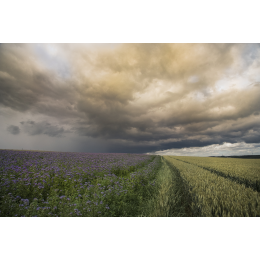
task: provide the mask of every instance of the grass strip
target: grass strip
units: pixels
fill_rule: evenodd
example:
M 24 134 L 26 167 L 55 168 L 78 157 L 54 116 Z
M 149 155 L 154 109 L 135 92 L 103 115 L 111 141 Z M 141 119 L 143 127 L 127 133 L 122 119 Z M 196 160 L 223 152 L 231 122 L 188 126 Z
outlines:
M 156 185 L 156 189 L 154 193 L 152 198 L 144 204 L 144 209 L 141 216 L 152 217 L 179 217 L 192 216 L 191 205 L 192 198 L 189 192 L 189 189 L 181 177 L 179 172 L 177 168 L 162 157 L 161 158 L 162 162 L 162 166 L 158 172 Z

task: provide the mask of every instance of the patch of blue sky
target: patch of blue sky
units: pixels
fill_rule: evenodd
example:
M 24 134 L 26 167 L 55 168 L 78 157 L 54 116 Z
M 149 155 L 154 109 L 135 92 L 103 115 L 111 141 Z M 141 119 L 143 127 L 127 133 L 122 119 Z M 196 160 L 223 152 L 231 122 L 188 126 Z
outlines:
M 51 70 L 53 71 L 59 76 L 65 79 L 70 77 L 71 73 L 70 65 L 66 59 L 66 58 L 59 49 L 59 46 L 58 46 L 54 44 L 33 44 L 33 49 L 36 55 L 39 60 L 46 68 Z
M 260 55 L 260 44 L 252 43 L 248 43 L 250 44 L 246 44 L 244 49 L 242 53 L 242 58 L 244 62 L 244 67 L 246 68 L 252 64 L 256 59 L 259 59 Z
M 223 75 L 223 78 L 216 82 L 215 87 L 219 92 L 225 91 L 230 89 L 234 87 L 238 89 L 248 89 L 254 86 L 254 83 L 260 82 L 260 72 L 259 74 L 260 66 L 260 44 L 250 44 L 245 44 L 239 60 L 236 66 L 228 68 Z M 239 71 L 238 69 L 237 65 L 239 66 Z
M 196 83 L 200 81 L 200 80 L 199 76 L 195 75 L 191 76 L 188 78 L 188 83 Z

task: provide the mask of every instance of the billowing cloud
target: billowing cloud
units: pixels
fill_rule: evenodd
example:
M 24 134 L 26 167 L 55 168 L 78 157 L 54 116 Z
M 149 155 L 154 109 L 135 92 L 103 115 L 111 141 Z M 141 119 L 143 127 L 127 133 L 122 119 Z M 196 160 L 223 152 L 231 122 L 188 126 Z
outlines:
M 224 142 L 222 145 L 216 144 L 214 144 L 202 147 L 193 147 L 177 149 L 171 149 L 160 151 L 158 151 L 152 154 L 163 155 L 188 156 L 209 156 L 207 155 L 216 156 L 230 156 L 251 155 L 259 155 L 260 153 L 260 144 L 258 143 L 252 143 L 248 144 L 244 142 L 236 143 L 233 144 Z
M 45 121 L 41 122 L 27 121 L 26 122 L 22 121 L 20 123 L 24 132 L 30 135 L 36 135 L 45 134 L 52 137 L 60 137 L 66 132 L 63 127 L 55 126 L 57 125 L 52 125 L 49 123 Z
M 36 44 L 0 44 L 0 110 L 7 107 L 35 118 L 33 124 L 23 120 L 22 130 L 30 135 L 43 134 L 50 136 L 60 136 L 65 132 L 63 125 L 67 125 L 74 135 L 108 141 L 108 150 L 150 152 L 175 148 L 192 147 L 201 147 L 213 144 L 234 143 L 260 143 L 260 46 L 256 44 Z M 48 125 L 49 120 L 57 123 Z M 36 119 L 43 116 L 47 119 Z
M 18 135 L 20 132 L 20 128 L 17 126 L 11 125 L 7 127 L 7 131 L 14 135 Z

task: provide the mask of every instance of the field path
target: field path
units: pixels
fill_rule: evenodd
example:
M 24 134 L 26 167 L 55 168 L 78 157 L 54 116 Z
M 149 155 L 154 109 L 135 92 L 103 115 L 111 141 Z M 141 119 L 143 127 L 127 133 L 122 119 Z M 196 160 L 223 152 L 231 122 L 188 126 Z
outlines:
M 161 157 L 162 163 L 161 169 L 159 170 L 157 179 L 158 191 L 156 197 L 149 201 L 147 206 L 148 210 L 145 214 L 146 216 L 161 217 L 177 217 L 188 216 L 187 211 L 187 203 L 186 193 L 184 193 L 182 188 L 183 186 L 182 179 L 179 175 L 177 169 L 173 167 L 166 161 L 164 157 Z

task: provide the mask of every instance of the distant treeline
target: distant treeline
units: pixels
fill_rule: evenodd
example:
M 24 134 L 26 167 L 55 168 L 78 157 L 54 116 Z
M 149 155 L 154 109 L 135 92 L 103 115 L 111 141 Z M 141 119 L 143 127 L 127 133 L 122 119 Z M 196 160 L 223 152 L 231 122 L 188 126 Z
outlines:
M 251 159 L 260 159 L 260 155 L 242 155 L 240 156 L 210 156 L 208 157 L 213 157 L 228 158 L 236 158 Z

